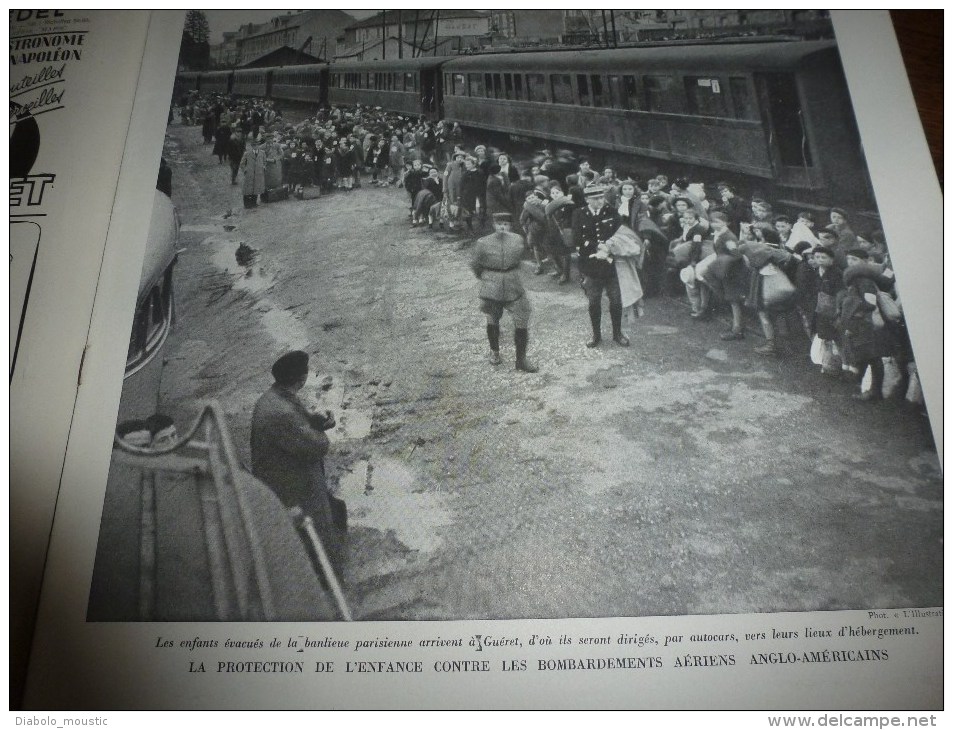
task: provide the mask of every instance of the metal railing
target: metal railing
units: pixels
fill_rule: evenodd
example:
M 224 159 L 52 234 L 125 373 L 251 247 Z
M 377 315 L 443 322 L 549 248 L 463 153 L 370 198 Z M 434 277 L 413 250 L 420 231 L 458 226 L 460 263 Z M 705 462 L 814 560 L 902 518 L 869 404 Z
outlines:
M 241 468 L 220 404 L 211 400 L 205 404 L 193 425 L 173 443 L 159 448 L 139 447 L 126 442 L 117 434 L 114 439 L 114 460 L 139 475 L 140 503 L 138 614 L 141 621 L 156 620 L 159 521 L 157 503 L 166 482 L 190 477 L 192 490 L 199 500 L 202 536 L 208 563 L 214 619 L 222 621 L 271 621 L 277 618 L 265 557 L 256 527 L 256 522 L 240 483 L 254 478 Z M 316 531 L 308 528 L 306 517 L 305 532 L 312 543 L 320 565 L 342 616 L 348 621 L 351 617 L 339 583 Z

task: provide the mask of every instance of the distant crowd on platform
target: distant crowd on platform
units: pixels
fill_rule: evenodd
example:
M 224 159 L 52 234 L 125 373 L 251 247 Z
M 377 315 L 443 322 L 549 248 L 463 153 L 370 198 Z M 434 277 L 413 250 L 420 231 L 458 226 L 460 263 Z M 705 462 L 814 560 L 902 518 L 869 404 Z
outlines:
M 858 397 L 867 402 L 889 397 L 923 402 L 912 376 L 916 369 L 883 231 L 858 236 L 845 209 L 836 207 L 783 214 L 761 196 L 744 199 L 735 185 L 721 181 L 709 188 L 700 180 L 659 174 L 648 179 L 621 175 L 611 165 L 595 171 L 587 160 L 545 150 L 520 165 L 508 154 L 484 144 L 467 146 L 461 126 L 366 107 L 321 109 L 309 119 L 290 125 L 271 101 L 191 94 L 179 104 L 182 123 L 201 125 L 203 138 L 221 164 L 230 163 L 232 185 L 241 171 L 245 206 L 294 196 L 300 199 L 372 185 L 404 187 L 410 225 L 437 228 L 467 236 L 487 233 L 493 214 L 510 213 L 513 230 L 523 236 L 538 275 L 550 268 L 557 285 L 573 281 L 573 261 L 583 281 L 590 266 L 581 253 L 586 243 L 573 240 L 574 219 L 596 199 L 602 210 L 589 213 L 632 230 L 637 241 L 633 261 L 637 275 L 631 313 L 636 319 L 645 313 L 644 299 L 662 295 L 686 297 L 693 321 L 708 321 L 717 308 L 731 313 L 731 327 L 720 335 L 725 342 L 744 342 L 746 308 L 757 318 L 766 342 L 753 350 L 768 357 L 792 351 L 809 357 L 823 375 L 862 384 Z M 884 393 L 885 366 L 894 370 L 894 388 Z M 619 302 L 608 293 L 614 324 Z

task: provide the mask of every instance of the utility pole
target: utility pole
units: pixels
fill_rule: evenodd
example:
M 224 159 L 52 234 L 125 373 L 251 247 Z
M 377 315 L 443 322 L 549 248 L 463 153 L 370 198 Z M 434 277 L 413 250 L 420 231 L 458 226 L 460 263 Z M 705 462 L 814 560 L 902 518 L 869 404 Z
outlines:
M 609 41 L 609 35 L 607 23 L 606 10 L 601 10 L 604 38 L 606 47 L 608 47 Z
M 430 17 L 424 30 L 423 36 L 420 42 L 421 47 L 418 56 L 423 54 L 423 52 L 430 29 L 437 11 L 431 11 Z
M 618 46 L 618 37 L 614 12 L 614 8 L 609 10 L 610 15 L 611 23 L 613 38 L 613 46 L 617 48 Z
M 402 16 L 401 11 L 399 8 L 397 11 L 398 37 L 398 58 L 401 59 L 403 58 L 403 52 L 402 48 L 403 44 L 402 29 Z
M 386 60 L 386 9 L 382 11 L 382 60 Z
M 416 57 L 418 55 L 417 40 L 417 35 L 419 24 L 419 10 L 415 10 L 414 31 L 413 41 L 412 58 Z
M 439 8 L 436 12 L 436 20 L 434 30 L 434 42 L 433 55 L 436 56 L 437 54 L 437 45 L 439 29 Z

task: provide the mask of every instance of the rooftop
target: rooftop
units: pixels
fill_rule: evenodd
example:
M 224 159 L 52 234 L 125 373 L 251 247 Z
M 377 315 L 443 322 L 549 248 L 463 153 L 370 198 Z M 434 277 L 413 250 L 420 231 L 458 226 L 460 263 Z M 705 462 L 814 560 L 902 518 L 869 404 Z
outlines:
M 411 10 L 388 10 L 347 26 L 346 30 L 397 24 L 400 17 L 400 23 L 410 23 L 415 21 L 416 13 L 420 13 L 418 22 L 429 22 L 432 13 L 435 19 L 439 11 L 439 19 L 443 20 L 463 18 L 485 18 L 488 14 L 477 10 L 467 10 L 441 9 L 437 11 L 429 9 L 419 11 Z

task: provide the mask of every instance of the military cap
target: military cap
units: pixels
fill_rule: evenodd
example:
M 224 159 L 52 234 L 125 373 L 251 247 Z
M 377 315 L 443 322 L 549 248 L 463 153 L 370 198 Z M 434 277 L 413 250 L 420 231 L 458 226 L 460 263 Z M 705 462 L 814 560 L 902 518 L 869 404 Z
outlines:
M 584 192 L 584 196 L 588 198 L 589 197 L 604 196 L 608 190 L 607 186 L 599 184 L 593 184 L 585 187 Z

